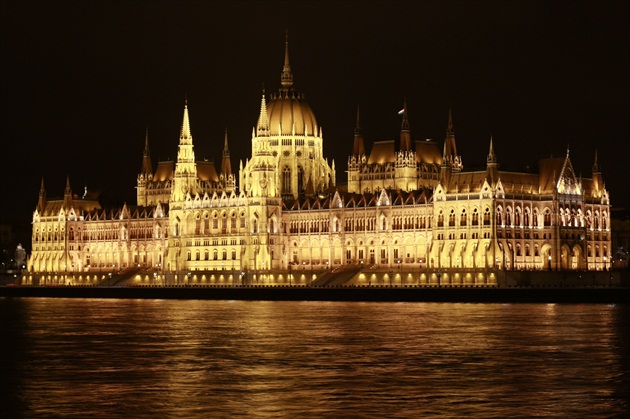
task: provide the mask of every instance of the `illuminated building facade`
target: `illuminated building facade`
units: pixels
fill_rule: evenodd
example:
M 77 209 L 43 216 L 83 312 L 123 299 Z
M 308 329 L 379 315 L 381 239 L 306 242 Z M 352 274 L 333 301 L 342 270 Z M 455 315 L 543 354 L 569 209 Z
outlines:
M 238 184 L 232 171 L 226 131 L 221 169 L 217 172 L 213 162 L 195 160 L 188 106 L 185 105 L 176 161 L 162 162 L 153 171 L 147 134 L 141 172 L 137 179 L 137 205 L 104 210 L 95 197 L 73 195 L 68 181 L 63 199 L 47 200 L 43 182 L 33 220 L 32 252 L 28 265 L 30 272 L 114 272 L 126 269 L 149 268 L 172 274 L 198 271 L 281 272 L 293 269 L 326 270 L 348 266 L 406 271 L 457 270 L 602 270 L 610 268 L 611 243 L 609 199 L 596 156 L 590 179 L 576 176 L 569 156 L 540 160 L 537 172 L 513 172 L 500 170 L 492 139 L 489 143 L 485 170 L 466 172 L 457 151 L 451 111 L 442 150 L 435 141 L 412 141 L 406 103 L 403 108 L 399 140 L 376 141 L 367 155 L 358 113 L 354 141 L 348 163 L 347 186 L 337 187 L 335 165 L 323 156 L 323 132 L 303 94 L 294 91 L 287 43 L 279 92 L 268 96 L 263 92 L 257 124 L 252 131 L 252 157 L 239 164 Z M 470 277 L 473 284 L 492 284 L 488 276 Z

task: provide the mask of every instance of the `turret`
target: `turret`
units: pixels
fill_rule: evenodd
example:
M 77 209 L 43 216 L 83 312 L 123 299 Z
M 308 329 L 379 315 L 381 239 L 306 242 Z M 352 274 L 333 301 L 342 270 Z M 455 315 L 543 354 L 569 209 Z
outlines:
M 194 153 L 193 140 L 190 127 L 189 114 L 186 100 L 185 105 L 178 149 L 178 153 L 173 180 L 171 192 L 171 200 L 176 201 L 182 201 L 188 193 L 195 194 L 196 190 L 197 172 Z

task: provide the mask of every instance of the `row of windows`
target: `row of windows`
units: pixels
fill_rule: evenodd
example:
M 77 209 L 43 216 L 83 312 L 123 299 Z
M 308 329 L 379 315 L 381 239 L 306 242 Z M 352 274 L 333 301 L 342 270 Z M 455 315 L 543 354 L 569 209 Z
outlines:
M 187 252 L 187 261 L 194 261 L 192 260 L 198 261 L 202 260 L 206 261 L 210 260 L 210 253 L 207 249 L 203 253 L 203 259 L 201 259 L 201 252 L 199 251 L 194 252 L 194 260 L 193 257 L 193 253 L 190 251 Z M 221 252 L 221 260 L 228 260 L 228 250 L 224 248 Z M 212 251 L 212 260 L 219 260 L 219 253 L 216 249 Z M 237 254 L 235 249 L 232 249 L 230 253 L 231 255 L 231 260 L 236 260 L 236 256 Z

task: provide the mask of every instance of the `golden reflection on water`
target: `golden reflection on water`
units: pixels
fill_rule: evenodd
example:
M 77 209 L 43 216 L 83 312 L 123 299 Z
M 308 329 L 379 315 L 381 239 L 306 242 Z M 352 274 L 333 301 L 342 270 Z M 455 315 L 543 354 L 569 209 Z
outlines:
M 12 343 L 11 351 L 2 354 L 7 363 L 6 376 L 12 398 L 6 405 L 22 416 L 86 416 L 325 417 L 417 417 L 471 416 L 494 417 L 530 416 L 567 417 L 617 416 L 627 412 L 630 380 L 628 306 L 592 305 L 387 303 L 198 301 L 150 300 L 0 299 L 4 324 L 5 334 Z

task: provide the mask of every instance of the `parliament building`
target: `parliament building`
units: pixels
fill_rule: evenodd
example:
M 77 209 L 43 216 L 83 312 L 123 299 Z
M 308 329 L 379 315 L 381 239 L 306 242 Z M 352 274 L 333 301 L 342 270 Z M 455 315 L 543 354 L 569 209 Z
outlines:
M 463 158 L 458 154 L 450 109 L 443 145 L 431 140 L 412 140 L 406 103 L 402 111 L 399 140 L 375 141 L 369 153 L 365 148 L 358 111 L 353 141 L 348 138 L 347 184 L 336 185 L 336 164 L 324 157 L 322 129 L 304 95 L 295 90 L 287 42 L 279 90 L 269 95 L 263 92 L 251 141 L 251 157 L 240 163 L 237 172 L 233 170 L 226 131 L 220 168 L 212 162 L 196 160 L 188 107 L 185 103 L 176 161 L 161 161 L 155 168 L 151 161 L 148 132 L 137 185 L 137 204 L 107 209 L 89 192 L 74 194 L 68 178 L 63 198 L 48 199 L 43 179 L 32 221 L 32 252 L 28 260 L 27 282 L 65 283 L 70 276 L 72 283 L 96 283 L 113 275 L 131 274 L 168 283 L 230 283 L 261 280 L 307 284 L 326 273 L 346 271 L 369 282 L 369 271 L 411 276 L 417 284 L 431 284 L 440 279 L 454 285 L 495 285 L 497 271 L 601 271 L 609 268 L 611 253 L 610 204 L 595 151 L 591 178 L 576 176 L 569 154 L 540 160 L 536 172 L 501 171 L 492 137 L 488 139 L 485 170 L 466 171 Z

